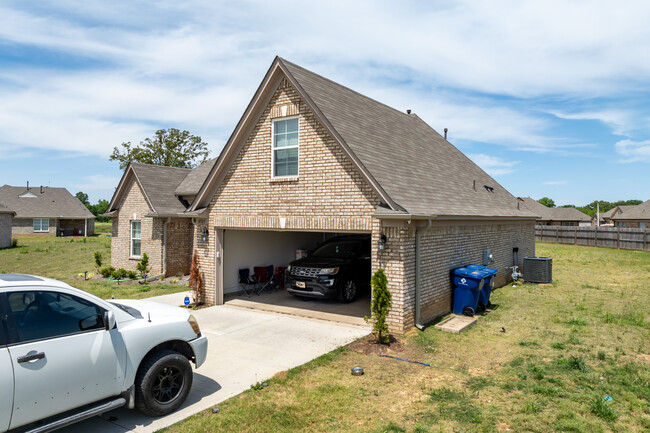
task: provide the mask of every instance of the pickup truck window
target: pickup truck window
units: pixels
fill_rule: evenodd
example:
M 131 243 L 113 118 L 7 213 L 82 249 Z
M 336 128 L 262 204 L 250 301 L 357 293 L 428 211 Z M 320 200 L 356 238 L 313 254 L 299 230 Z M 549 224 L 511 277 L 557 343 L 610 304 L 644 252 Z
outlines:
M 7 298 L 9 307 L 9 311 L 12 316 L 18 336 L 18 343 L 51 338 L 72 334 L 96 330 L 104 328 L 103 315 L 103 309 L 96 305 L 79 297 L 63 293 L 47 291 L 21 291 L 8 293 Z

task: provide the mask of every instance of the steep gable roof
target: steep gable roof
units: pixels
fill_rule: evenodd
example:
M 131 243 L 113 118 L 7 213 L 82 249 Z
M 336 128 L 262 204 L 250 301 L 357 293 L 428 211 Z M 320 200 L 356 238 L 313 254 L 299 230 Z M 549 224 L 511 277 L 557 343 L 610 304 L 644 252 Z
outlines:
M 278 57 L 277 56 L 255 95 L 216 162 L 190 210 L 196 211 L 207 206 L 219 183 L 224 177 L 252 127 L 282 79 L 286 78 L 354 164 L 363 177 L 386 205 L 386 209 L 379 209 L 377 216 L 464 217 L 496 217 L 531 218 L 535 216 L 524 208 L 519 208 L 517 200 L 493 179 L 416 115 L 403 113 Z
M 178 196 L 191 196 L 196 195 L 205 181 L 208 175 L 216 162 L 216 158 L 214 158 L 191 170 L 175 190 L 175 194 Z
M 77 219 L 86 218 L 91 219 L 96 217 L 82 203 L 65 188 L 53 187 L 42 187 L 42 193 L 40 188 L 30 188 L 28 195 L 23 194 L 27 191 L 26 187 L 18 187 L 5 185 L 0 188 L 0 201 L 15 212 L 15 218 L 60 218 Z

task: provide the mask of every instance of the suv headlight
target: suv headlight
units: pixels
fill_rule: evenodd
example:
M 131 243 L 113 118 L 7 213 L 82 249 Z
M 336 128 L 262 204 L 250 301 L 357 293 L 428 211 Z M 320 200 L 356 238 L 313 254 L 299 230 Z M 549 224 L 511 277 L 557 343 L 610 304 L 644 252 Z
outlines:
M 324 269 L 320 269 L 318 273 L 320 275 L 333 275 L 339 272 L 339 268 L 322 268 Z
M 193 330 L 198 337 L 201 334 L 200 329 L 198 322 L 193 315 L 191 315 L 188 317 L 188 321 Z

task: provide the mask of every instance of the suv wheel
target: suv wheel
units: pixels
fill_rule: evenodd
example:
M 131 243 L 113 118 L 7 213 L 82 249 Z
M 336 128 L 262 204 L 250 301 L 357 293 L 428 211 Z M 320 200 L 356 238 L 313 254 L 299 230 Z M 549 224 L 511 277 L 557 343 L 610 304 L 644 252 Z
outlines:
M 357 294 L 357 290 L 356 283 L 352 280 L 346 280 L 343 284 L 340 290 L 339 297 L 341 301 L 345 303 L 349 303 L 353 301 Z
M 135 382 L 136 406 L 142 412 L 150 416 L 161 416 L 173 412 L 181 406 L 186 399 L 191 388 L 193 377 L 192 369 L 187 358 L 177 352 L 165 350 L 148 355 L 140 366 Z

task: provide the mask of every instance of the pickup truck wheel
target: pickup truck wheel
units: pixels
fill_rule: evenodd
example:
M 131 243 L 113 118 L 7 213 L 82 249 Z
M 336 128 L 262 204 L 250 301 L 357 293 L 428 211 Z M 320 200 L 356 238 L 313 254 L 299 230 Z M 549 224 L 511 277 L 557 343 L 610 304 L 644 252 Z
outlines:
M 340 300 L 345 303 L 349 303 L 353 301 L 357 294 L 357 290 L 356 283 L 352 280 L 346 280 L 341 287 L 339 295 Z
M 135 384 L 136 400 L 136 407 L 142 412 L 150 416 L 161 416 L 172 412 L 179 408 L 186 399 L 191 388 L 193 377 L 192 369 L 187 358 L 177 352 L 169 350 L 165 350 L 148 355 L 144 360 L 138 371 Z

